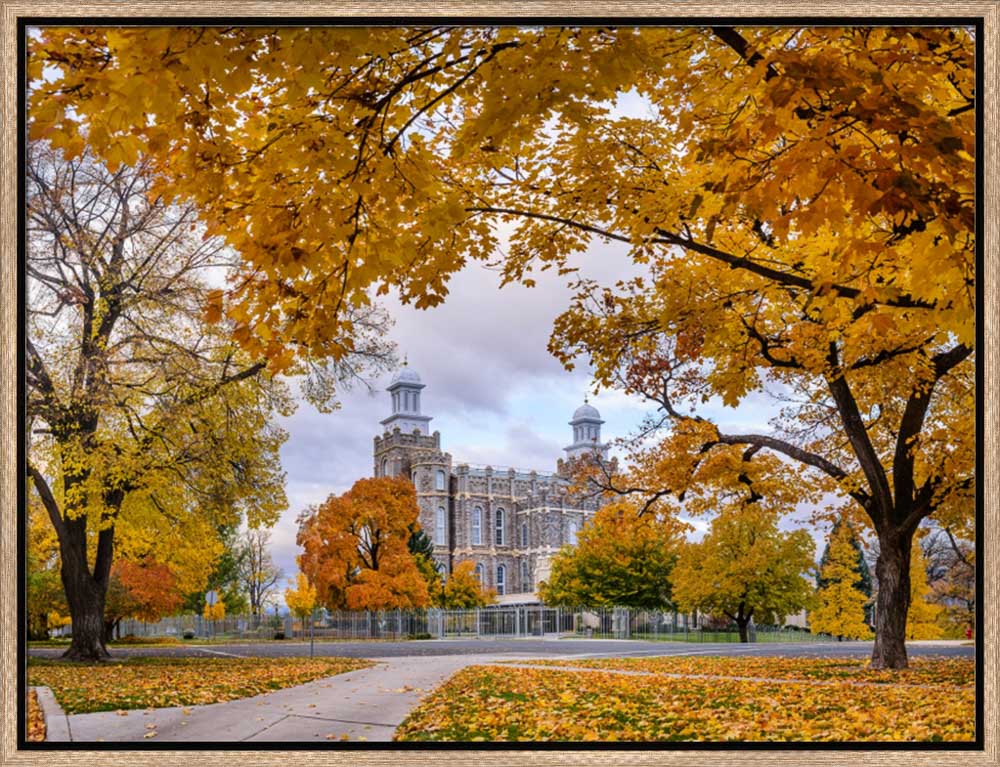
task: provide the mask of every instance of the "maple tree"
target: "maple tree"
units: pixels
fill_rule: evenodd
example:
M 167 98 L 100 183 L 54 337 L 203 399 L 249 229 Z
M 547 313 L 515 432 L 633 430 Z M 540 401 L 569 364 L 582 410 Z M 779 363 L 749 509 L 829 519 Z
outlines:
M 218 621 L 225 618 L 226 612 L 225 602 L 221 600 L 217 600 L 214 604 L 210 604 L 206 601 L 202 612 L 202 616 L 205 620 Z
M 809 614 L 810 629 L 815 633 L 827 633 L 842 639 L 870 639 L 871 631 L 865 620 L 865 608 L 869 598 L 858 585 L 857 560 L 858 551 L 854 547 L 854 533 L 848 524 L 840 524 L 832 529 L 818 579 L 817 606 Z
M 131 618 L 147 622 L 155 622 L 166 616 L 178 612 L 184 600 L 178 585 L 178 578 L 168 565 L 149 558 L 142 561 L 119 559 L 112 567 L 109 584 L 105 598 L 104 623 L 104 643 L 110 642 L 122 619 Z
M 701 541 L 683 546 L 673 573 L 673 595 L 680 610 L 687 612 L 699 611 L 725 616 L 737 624 L 741 642 L 749 642 L 748 627 L 753 618 L 759 623 L 773 623 L 812 605 L 812 587 L 803 575 L 813 567 L 811 536 L 804 530 L 779 532 L 776 515 L 764 513 L 758 508 L 737 507 L 724 510 L 713 520 L 709 531 Z
M 549 578 L 539 586 L 539 595 L 543 602 L 550 605 L 623 606 L 653 610 L 673 609 L 671 574 L 686 532 L 691 527 L 678 521 L 675 515 L 661 510 L 641 514 L 636 506 L 625 501 L 618 501 L 602 507 L 581 529 L 575 546 L 563 547 L 552 560 Z
M 373 610 L 425 607 L 429 600 L 427 583 L 408 547 L 412 531 L 418 528 L 419 509 L 413 483 L 401 477 L 359 479 L 345 494 L 332 495 L 322 504 L 309 508 L 300 516 L 297 541 L 303 550 L 298 559 L 299 567 L 316 589 L 319 601 L 330 609 Z
M 278 450 L 286 435 L 273 420 L 293 407 L 286 386 L 267 373 L 265 362 L 252 360 L 231 340 L 231 327 L 206 320 L 205 307 L 212 293 L 208 279 L 225 277 L 237 258 L 216 238 L 202 236 L 193 206 L 172 206 L 154 193 L 148 162 L 112 171 L 89 155 L 68 162 L 43 143 L 30 143 L 27 166 L 28 250 L 27 416 L 31 442 L 26 470 L 60 542 L 60 574 L 74 628 L 67 658 L 105 658 L 103 611 L 114 558 L 139 560 L 151 555 L 174 571 L 184 592 L 199 591 L 221 550 L 216 530 L 246 521 L 253 525 L 272 523 L 286 503 Z M 323 407 L 333 402 L 336 383 L 348 381 L 370 362 L 377 366 L 386 359 L 377 310 L 360 311 L 357 351 L 337 367 L 303 360 L 298 367 L 307 397 Z
M 472 560 L 466 560 L 457 564 L 444 583 L 436 606 L 448 609 L 469 609 L 483 607 L 496 603 L 497 599 L 496 591 L 491 588 L 485 588 L 479 578 L 474 572 L 475 564 Z
M 263 374 L 264 365 L 247 360 L 223 332 L 203 323 L 204 270 L 225 265 L 218 242 L 196 236 L 193 208 L 173 209 L 151 194 L 146 168 L 121 168 L 113 173 L 88 156 L 68 163 L 41 144 L 31 144 L 27 163 L 28 249 L 27 415 L 30 439 L 27 472 L 59 541 L 61 579 L 72 619 L 73 635 L 67 658 L 104 658 L 104 600 L 115 558 L 141 559 L 152 551 L 162 564 L 173 565 L 185 588 L 198 587 L 217 552 L 212 520 L 273 519 L 285 503 L 277 451 L 285 435 L 269 422 L 275 412 L 287 409 L 287 396 Z
M 940 622 L 942 607 L 931 600 L 933 594 L 929 584 L 926 569 L 926 562 L 920 542 L 920 536 L 915 536 L 912 543 L 910 587 L 910 603 L 906 630 L 908 639 L 942 639 L 942 629 Z
M 292 614 L 299 618 L 304 619 L 311 616 L 317 602 L 316 589 L 312 586 L 304 573 L 299 572 L 295 581 L 289 581 L 289 587 L 284 592 L 285 601 Z
M 880 542 L 875 665 L 904 668 L 910 541 L 921 520 L 934 515 L 972 539 L 975 294 L 975 44 L 969 29 L 942 27 L 446 27 L 353 28 L 42 28 L 29 45 L 30 129 L 73 156 L 87 145 L 114 164 L 147 155 L 155 162 L 161 190 L 197 203 L 211 232 L 221 234 L 243 256 L 242 279 L 215 297 L 215 313 L 232 317 L 235 336 L 252 356 L 266 355 L 273 370 L 288 366 L 297 348 L 338 358 L 351 325 L 342 308 L 368 303 L 370 292 L 395 288 L 422 308 L 444 300 L 448 276 L 468 261 L 496 254 L 498 224 L 515 224 L 501 262 L 505 279 L 531 284 L 535 267 L 574 270 L 573 255 L 593 242 L 621 241 L 646 274 L 607 288 L 579 280 L 575 301 L 557 322 L 550 349 L 568 365 L 580 354 L 592 361 L 599 384 L 649 396 L 663 409 L 665 425 L 702 438 L 689 444 L 696 456 L 733 444 L 795 460 L 863 512 Z M 775 386 L 790 397 L 775 433 L 727 433 L 686 408 L 714 396 L 731 407 Z M 688 477 L 648 488 L 683 493 Z M 643 106 L 630 112 L 621 105 L 631 97 Z

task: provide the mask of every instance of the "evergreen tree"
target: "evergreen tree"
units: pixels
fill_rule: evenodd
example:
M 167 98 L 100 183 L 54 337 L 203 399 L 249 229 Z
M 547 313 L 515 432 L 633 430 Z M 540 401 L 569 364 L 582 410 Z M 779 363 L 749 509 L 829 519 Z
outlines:
M 429 536 L 417 525 L 412 525 L 410 531 L 410 535 L 408 541 L 408 548 L 411 554 L 415 556 L 424 556 L 428 560 L 433 562 L 433 543 Z
M 818 608 L 810 613 L 810 625 L 813 632 L 830 634 L 842 639 L 871 639 L 871 631 L 865 621 L 865 606 L 870 599 L 862 590 L 857 574 L 856 538 L 849 525 L 836 524 L 833 528 L 824 553 L 818 582 L 822 584 L 818 591 Z

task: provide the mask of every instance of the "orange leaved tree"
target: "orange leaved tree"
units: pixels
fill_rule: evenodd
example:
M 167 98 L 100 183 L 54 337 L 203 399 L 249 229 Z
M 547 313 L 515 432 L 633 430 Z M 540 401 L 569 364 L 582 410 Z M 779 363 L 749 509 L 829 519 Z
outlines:
M 170 567 L 163 563 L 148 558 L 142 561 L 119 560 L 112 566 L 104 616 L 104 641 L 108 642 L 122 619 L 133 618 L 147 622 L 155 622 L 178 611 L 183 601 L 178 585 L 178 579 Z
M 403 477 L 360 479 L 343 495 L 329 497 L 324 503 L 309 509 L 301 516 L 297 542 L 304 549 L 298 559 L 301 570 L 316 589 L 318 600 L 331 609 L 374 610 L 425 607 L 429 600 L 427 583 L 408 548 L 411 531 L 416 528 L 419 513 L 414 485 Z

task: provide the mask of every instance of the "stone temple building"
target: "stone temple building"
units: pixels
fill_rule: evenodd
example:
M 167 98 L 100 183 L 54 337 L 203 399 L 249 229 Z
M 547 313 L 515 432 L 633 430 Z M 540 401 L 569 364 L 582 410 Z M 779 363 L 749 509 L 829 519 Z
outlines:
M 405 366 L 390 382 L 391 414 L 381 422 L 384 433 L 374 438 L 374 476 L 409 476 L 416 487 L 422 528 L 433 540 L 436 562 L 441 572 L 451 572 L 459 563 L 471 559 L 483 584 L 496 590 L 501 603 L 537 603 L 536 584 L 547 579 L 553 555 L 565 544 L 575 544 L 578 531 L 599 507 L 601 501 L 592 497 L 575 497 L 569 493 L 568 461 L 558 460 L 555 472 L 474 465 L 453 459 L 451 454 L 442 450 L 440 433 L 429 429 L 431 418 L 421 412 L 421 393 L 425 386 L 414 369 Z M 564 449 L 568 460 L 595 450 L 606 459 L 608 446 L 601 443 L 601 417 L 596 408 L 584 402 L 571 417 L 572 443 Z

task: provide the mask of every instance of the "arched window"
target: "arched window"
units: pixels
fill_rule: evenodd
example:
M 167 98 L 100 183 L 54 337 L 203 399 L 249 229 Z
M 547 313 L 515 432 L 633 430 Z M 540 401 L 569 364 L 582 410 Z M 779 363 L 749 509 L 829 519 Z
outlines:
M 498 565 L 496 572 L 496 593 L 499 595 L 504 595 L 505 593 L 506 569 L 504 565 Z
M 444 507 L 438 507 L 436 517 L 435 543 L 438 545 L 446 545 L 446 513 Z
M 530 574 L 530 566 L 528 560 L 525 559 L 520 562 L 521 574 L 521 592 L 530 592 L 532 589 Z
M 472 511 L 471 520 L 471 543 L 474 545 L 482 545 L 482 525 L 483 511 L 480 506 L 476 506 Z
M 436 470 L 436 490 L 445 490 L 446 478 L 445 472 L 442 470 Z
M 504 545 L 504 518 L 505 514 L 503 508 L 497 508 L 495 515 L 495 545 Z
M 480 585 L 484 585 L 484 566 L 480 563 L 475 566 L 474 571 L 476 577 L 480 583 Z
M 573 519 L 569 519 L 567 527 L 567 542 L 572 545 L 576 545 L 577 541 L 577 536 L 579 528 L 579 524 L 577 520 Z
M 521 525 L 520 545 L 523 549 L 528 547 L 528 523 L 523 521 Z
M 381 475 L 384 477 L 388 476 L 388 464 L 389 466 L 388 458 L 383 458 L 381 465 Z

